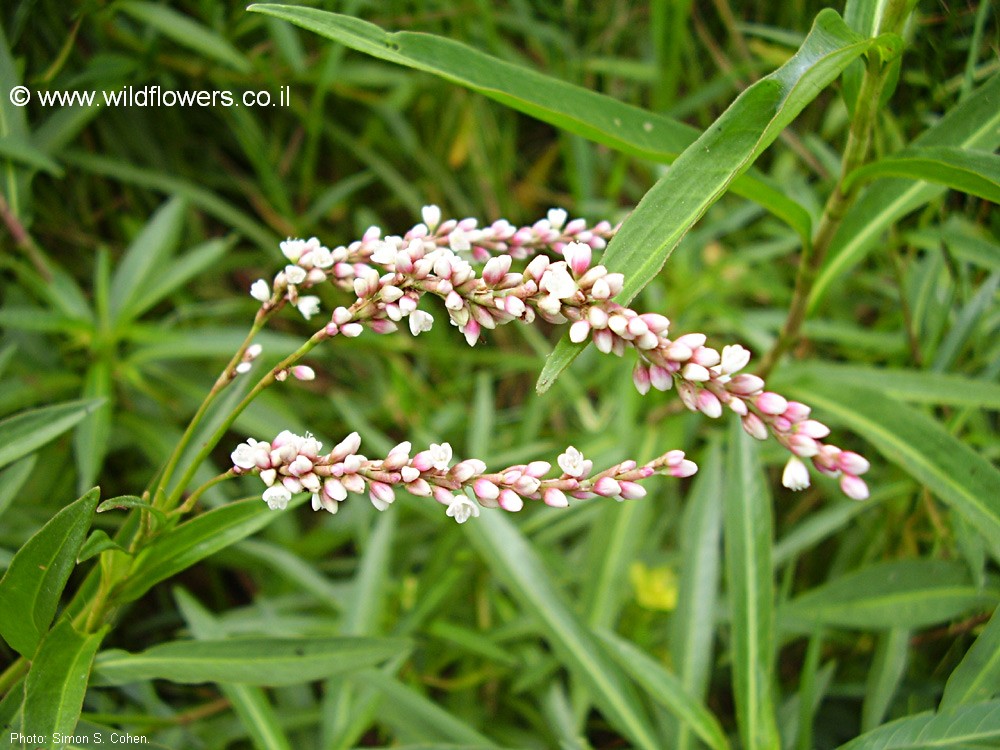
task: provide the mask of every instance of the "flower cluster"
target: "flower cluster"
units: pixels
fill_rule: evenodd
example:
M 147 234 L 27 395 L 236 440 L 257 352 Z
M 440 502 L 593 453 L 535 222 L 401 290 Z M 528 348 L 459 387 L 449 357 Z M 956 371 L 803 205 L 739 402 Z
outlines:
M 328 274 L 337 285 L 353 292 L 358 299 L 349 307 L 337 307 L 324 330 L 326 336 L 358 337 L 366 327 L 378 334 L 391 333 L 405 317 L 413 336 L 432 328 L 434 316 L 417 307 L 426 294 L 441 298 L 450 321 L 473 346 L 483 331 L 516 320 L 530 324 L 537 316 L 551 323 L 571 323 L 569 335 L 576 344 L 591 339 L 599 351 L 622 356 L 628 348 L 637 353 L 633 382 L 643 395 L 653 388 L 664 392 L 674 386 L 686 407 L 717 419 L 727 408 L 739 416 L 747 433 L 762 440 L 772 436 L 792 454 L 784 475 L 785 487 L 802 490 L 810 481 L 801 458 L 810 458 L 819 472 L 840 477 L 840 487 L 850 498 L 865 499 L 869 492 L 861 477 L 869 463 L 856 454 L 822 442 L 830 429 L 809 417 L 809 407 L 766 390 L 762 378 L 741 371 L 749 364 L 750 352 L 740 345 L 726 345 L 720 351 L 707 345 L 704 333 L 689 333 L 670 338 L 670 321 L 659 313 L 640 313 L 612 300 L 623 288 L 624 276 L 593 262 L 593 250 L 602 248 L 613 231 L 606 221 L 588 230 L 582 220 L 567 221 L 566 212 L 556 208 L 534 226 L 516 229 L 503 220 L 481 230 L 472 219 L 440 223 L 440 211 L 432 206 L 424 208 L 422 222 L 404 236 L 382 237 L 379 229 L 372 227 L 361 241 L 328 252 L 314 241 L 289 240 L 282 247 L 287 257 L 314 264 L 305 281 Z M 521 271 L 513 270 L 514 261 L 544 248 L 558 255 L 558 260 L 537 253 Z M 297 252 L 301 244 L 331 263 L 323 270 L 305 251 Z M 485 259 L 480 271 L 472 262 Z M 289 255 L 286 244 L 298 249 Z
M 483 461 L 469 458 L 452 464 L 453 454 L 449 443 L 435 444 L 411 456 L 411 443 L 403 442 L 394 447 L 385 458 L 372 460 L 359 453 L 361 439 L 355 431 L 327 453 L 321 453 L 322 444 L 310 435 L 299 436 L 285 430 L 270 442 L 249 439 L 231 453 L 235 474 L 257 473 L 267 487 L 261 496 L 271 509 L 284 509 L 294 493 L 312 492 L 312 508 L 335 513 L 349 493 L 366 494 L 380 512 L 393 503 L 398 488 L 418 497 L 431 497 L 447 507 L 447 515 L 461 523 L 480 514 L 480 506 L 516 512 L 522 509 L 526 500 L 538 500 L 552 507 L 567 507 L 570 497 L 581 499 L 599 496 L 621 500 L 640 498 L 647 492 L 638 482 L 656 474 L 678 477 L 692 476 L 698 467 L 680 451 L 671 451 L 641 466 L 631 459 L 592 475 L 593 464 L 572 446 L 557 458 L 561 475 L 545 479 L 552 465 L 544 460 L 510 467 L 489 474 Z

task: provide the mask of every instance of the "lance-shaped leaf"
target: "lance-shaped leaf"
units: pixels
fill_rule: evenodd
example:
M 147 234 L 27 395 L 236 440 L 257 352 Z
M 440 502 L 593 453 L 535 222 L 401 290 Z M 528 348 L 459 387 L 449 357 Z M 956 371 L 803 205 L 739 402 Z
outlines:
M 0 468 L 31 453 L 73 427 L 103 403 L 104 399 L 86 399 L 62 403 L 21 412 L 0 421 L 0 433 L 3 437 L 3 443 L 0 447 Z
M 64 747 L 64 742 L 55 742 L 55 736 L 71 735 L 78 723 L 93 660 L 105 632 L 86 634 L 77 631 L 69 619 L 64 617 L 45 637 L 34 658 L 26 681 L 23 726 L 34 735 L 43 737 L 41 747 L 59 750 Z
M 624 273 L 625 283 L 616 301 L 626 305 L 654 278 L 686 233 L 750 166 L 815 96 L 839 75 L 848 64 L 877 44 L 891 44 L 892 38 L 862 39 L 847 27 L 836 12 L 827 8 L 818 15 L 811 31 L 796 54 L 780 68 L 743 92 L 712 126 L 678 157 L 669 170 L 646 194 L 608 246 L 602 262 L 610 271 Z M 544 393 L 586 345 L 562 340 L 549 357 L 535 387 Z
M 951 675 L 946 683 L 940 706 L 941 710 L 953 709 L 960 705 L 973 703 L 988 699 L 1000 693 L 1000 608 L 994 611 L 992 617 Z
M 13 558 L 0 584 L 0 634 L 9 646 L 30 660 L 55 615 L 63 589 L 76 563 L 77 557 L 84 542 L 99 499 L 99 489 L 95 488 L 61 510 L 33 536 L 24 545 Z
M 901 177 L 935 183 L 1000 204 L 1000 156 L 989 152 L 943 146 L 907 149 L 860 167 L 849 174 L 845 180 L 845 190 L 857 183 L 862 183 L 885 177 Z
M 839 748 L 841 750 L 915 750 L 919 748 L 977 748 L 996 747 L 995 741 L 1000 740 L 1000 701 L 992 701 L 934 713 L 928 712 L 911 716 L 891 722 L 864 734 Z

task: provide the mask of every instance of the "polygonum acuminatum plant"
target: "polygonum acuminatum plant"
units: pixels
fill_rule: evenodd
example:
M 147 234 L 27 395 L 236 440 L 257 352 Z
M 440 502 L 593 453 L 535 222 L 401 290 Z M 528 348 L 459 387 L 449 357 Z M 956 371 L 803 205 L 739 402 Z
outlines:
M 288 262 L 270 283 L 262 278 L 251 284 L 250 294 L 261 303 L 259 320 L 290 304 L 308 321 L 320 316 L 319 297 L 305 292 L 327 282 L 357 296 L 353 305 L 336 307 L 305 346 L 265 376 L 259 385 L 287 379 L 312 380 L 315 371 L 298 360 L 326 338 L 395 333 L 403 321 L 414 337 L 432 328 L 436 316 L 422 298 L 439 297 L 449 323 L 474 347 L 486 331 L 514 321 L 529 324 L 539 318 L 553 324 L 569 323 L 569 337 L 575 343 L 591 340 L 600 352 L 622 357 L 629 349 L 634 357 L 633 382 L 639 392 L 676 390 L 685 407 L 717 419 L 729 410 L 739 418 L 745 431 L 758 440 L 774 439 L 790 453 L 781 482 L 798 491 L 810 485 L 807 458 L 818 472 L 837 477 L 844 494 L 859 501 L 869 495 L 862 476 L 870 466 L 862 456 L 825 441 L 831 430 L 811 417 L 809 406 L 768 390 L 761 377 L 745 372 L 752 354 L 739 343 L 712 348 L 703 333 L 670 334 L 671 323 L 661 312 L 640 312 L 613 301 L 624 285 L 623 274 L 611 272 L 594 257 L 616 233 L 608 221 L 589 226 L 584 219 L 569 220 L 566 210 L 554 209 L 533 225 L 518 228 L 503 219 L 481 228 L 475 219 L 443 221 L 439 207 L 425 206 L 421 222 L 402 235 L 384 236 L 378 227 L 369 228 L 361 240 L 330 250 L 316 238 L 284 240 L 280 249 Z M 554 507 L 565 507 L 571 498 L 610 497 L 620 500 L 643 497 L 646 491 L 638 482 L 654 474 L 688 477 L 698 468 L 676 448 L 641 466 L 631 459 L 598 472 L 573 445 L 558 457 L 559 474 L 545 460 L 493 470 L 474 457 L 452 462 L 452 447 L 445 441 L 414 453 L 410 442 L 400 443 L 383 458 L 371 459 L 360 453 L 359 435 L 354 432 L 327 453 L 316 439 L 284 431 L 271 440 L 250 438 L 232 451 L 233 475 L 256 473 L 265 485 L 262 497 L 271 508 L 284 509 L 294 493 L 310 492 L 313 509 L 334 513 L 349 494 L 366 494 L 378 510 L 385 510 L 395 499 L 397 490 L 439 501 L 460 524 L 479 514 L 479 506 L 515 512 L 534 499 Z M 226 379 L 246 371 L 260 349 L 247 347 Z

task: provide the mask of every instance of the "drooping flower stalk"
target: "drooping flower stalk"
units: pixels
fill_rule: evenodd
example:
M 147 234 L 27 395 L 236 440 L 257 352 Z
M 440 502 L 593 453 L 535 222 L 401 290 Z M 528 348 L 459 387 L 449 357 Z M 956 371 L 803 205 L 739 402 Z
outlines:
M 442 299 L 450 321 L 473 346 L 483 331 L 516 320 L 530 323 L 538 316 L 551 323 L 571 322 L 570 338 L 577 343 L 591 338 L 599 351 L 622 356 L 627 348 L 638 353 L 632 379 L 640 393 L 676 387 L 685 407 L 717 419 L 727 408 L 739 416 L 746 431 L 758 440 L 773 437 L 792 454 L 783 479 L 785 486 L 799 490 L 810 484 L 799 458 L 810 458 L 819 472 L 840 477 L 841 490 L 854 499 L 866 499 L 869 490 L 860 476 L 869 468 L 865 458 L 822 441 L 830 432 L 824 424 L 810 418 L 810 407 L 769 391 L 761 378 L 741 371 L 749 364 L 750 352 L 740 345 L 726 345 L 719 351 L 706 345 L 705 334 L 691 333 L 669 338 L 670 320 L 657 313 L 640 313 L 611 300 L 621 289 L 625 277 L 593 262 L 593 250 L 602 248 L 614 231 L 606 221 L 589 230 L 582 220 L 567 221 L 565 212 L 556 208 L 533 226 L 516 229 L 503 220 L 481 230 L 472 219 L 440 223 L 440 210 L 425 206 L 424 220 L 405 235 L 382 237 L 379 229 L 370 228 L 361 241 L 330 251 L 315 240 L 287 240 L 281 250 L 292 263 L 276 277 L 271 292 L 298 306 L 307 318 L 316 313 L 318 298 L 305 304 L 298 290 L 327 280 L 357 295 L 354 305 L 336 308 L 324 330 L 327 336 L 357 337 L 367 328 L 379 334 L 394 332 L 405 317 L 414 336 L 432 328 L 434 315 L 417 307 L 426 293 Z M 536 254 L 521 272 L 512 271 L 514 260 Z M 562 258 L 554 261 L 540 251 L 545 249 Z M 480 271 L 472 264 L 477 260 L 486 260 Z
M 629 459 L 594 475 L 591 462 L 571 446 L 557 460 L 561 475 L 545 478 L 552 468 L 549 462 L 537 461 L 487 473 L 486 463 L 473 457 L 452 464 L 453 452 L 449 443 L 435 444 L 413 455 L 410 442 L 398 443 L 385 458 L 372 460 L 359 453 L 361 441 L 358 433 L 352 433 L 327 453 L 322 453 L 322 444 L 310 435 L 299 436 L 285 430 L 270 442 L 249 439 L 232 451 L 233 474 L 256 473 L 266 486 L 261 498 L 273 509 L 284 509 L 294 493 L 311 492 L 313 509 L 335 513 L 350 493 L 367 495 L 374 506 L 382 512 L 394 502 L 396 489 L 418 497 L 431 497 L 448 508 L 446 513 L 460 523 L 479 515 L 480 506 L 518 512 L 526 501 L 540 501 L 552 507 L 568 507 L 570 497 L 581 499 L 598 496 L 621 500 L 642 498 L 647 492 L 638 482 L 656 474 L 678 477 L 692 476 L 698 468 L 682 451 L 671 451 L 643 465 Z

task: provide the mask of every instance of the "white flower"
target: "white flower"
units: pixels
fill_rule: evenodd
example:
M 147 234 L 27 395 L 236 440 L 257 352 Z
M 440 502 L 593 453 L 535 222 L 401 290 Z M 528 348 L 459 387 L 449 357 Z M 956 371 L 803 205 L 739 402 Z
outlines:
M 332 252 L 326 246 L 320 246 L 312 252 L 310 259 L 313 266 L 317 268 L 324 269 L 328 268 L 333 265 L 334 261 Z
M 296 307 L 307 321 L 320 310 L 320 301 L 319 297 L 311 295 L 306 295 L 299 298 Z
M 282 485 L 278 484 L 268 488 L 263 494 L 263 499 L 268 505 L 271 510 L 284 510 L 291 498 L 291 492 Z
M 323 509 L 332 514 L 336 514 L 340 506 L 338 502 L 324 495 L 313 493 L 311 501 L 312 509 L 316 511 Z
M 409 317 L 409 327 L 411 332 L 414 336 L 418 335 L 422 332 L 431 330 L 433 323 L 433 316 L 425 311 L 415 310 Z
M 269 300 L 271 295 L 271 286 L 263 279 L 258 279 L 251 285 L 250 294 L 253 298 L 261 302 L 265 302 Z
M 279 244 L 279 246 L 284 256 L 293 263 L 297 263 L 308 246 L 305 240 L 289 238 Z
M 421 213 L 423 221 L 432 233 L 441 221 L 441 211 L 439 207 L 435 205 L 430 205 L 422 207 Z
M 236 373 L 240 374 L 244 374 L 250 371 L 253 365 L 249 362 L 240 362 L 235 368 Z
M 565 261 L 559 261 L 548 266 L 539 283 L 539 289 L 558 299 L 569 299 L 578 292 L 578 286 L 570 274 Z
M 463 494 L 454 495 L 446 511 L 446 515 L 455 519 L 459 524 L 463 524 L 471 517 L 479 517 L 480 513 L 480 509 L 478 505 L 470 500 Z
M 721 374 L 729 375 L 737 372 L 742 369 L 748 364 L 751 355 L 749 351 L 740 345 L 727 345 L 723 347 L 719 369 Z
M 469 239 L 465 231 L 460 228 L 456 227 L 449 236 L 449 245 L 452 251 L 457 252 L 468 251 L 471 247 Z
M 573 446 L 569 446 L 564 453 L 558 457 L 557 462 L 564 473 L 572 477 L 578 478 L 588 475 L 592 467 L 592 462 L 585 459 L 582 453 Z
M 378 264 L 386 265 L 395 263 L 397 251 L 395 246 L 385 241 L 379 241 L 376 246 L 370 257 L 371 261 Z
M 553 228 L 558 230 L 562 228 L 568 217 L 568 214 L 566 210 L 559 208 L 552 208 L 547 213 L 547 218 L 550 224 Z
M 810 486 L 810 479 L 808 470 L 804 463 L 796 456 L 791 456 L 788 461 L 784 469 L 782 477 L 782 483 L 785 487 L 795 491 L 802 490 Z
M 297 265 L 286 265 L 285 270 L 284 268 L 286 278 L 289 284 L 301 284 L 306 278 L 307 274 L 305 269 Z
M 433 467 L 439 470 L 446 471 L 449 467 L 450 462 L 452 458 L 452 449 L 449 443 L 446 442 L 441 444 L 430 444 L 428 451 L 431 457 Z
M 257 441 L 252 438 L 248 438 L 247 442 L 239 444 L 236 449 L 232 452 L 231 457 L 234 466 L 244 469 L 253 469 L 256 465 L 256 460 L 255 458 Z

